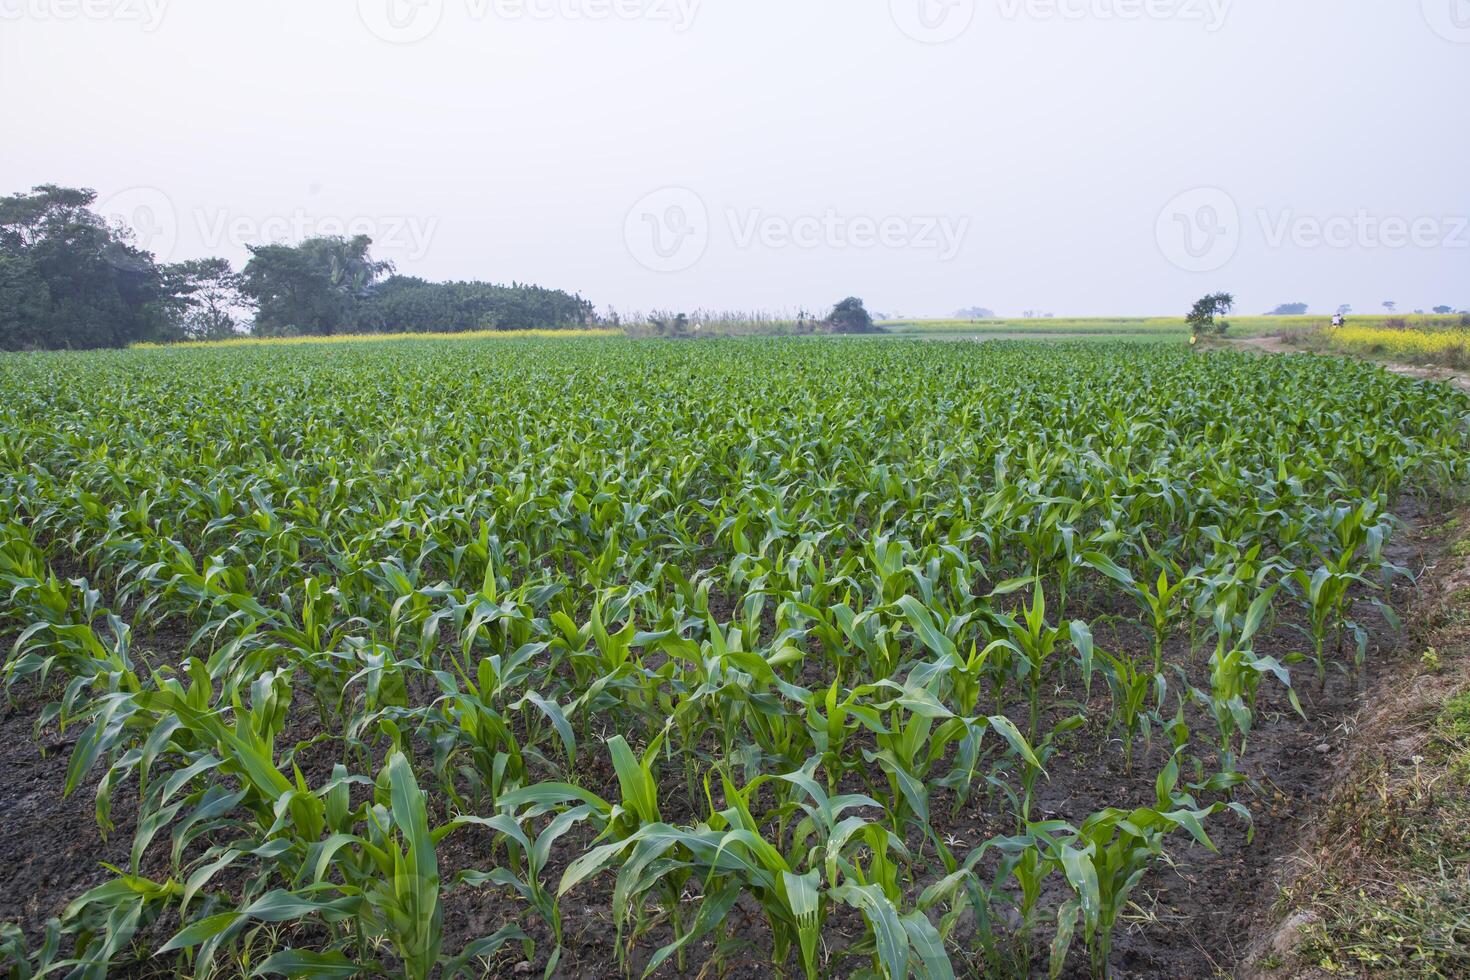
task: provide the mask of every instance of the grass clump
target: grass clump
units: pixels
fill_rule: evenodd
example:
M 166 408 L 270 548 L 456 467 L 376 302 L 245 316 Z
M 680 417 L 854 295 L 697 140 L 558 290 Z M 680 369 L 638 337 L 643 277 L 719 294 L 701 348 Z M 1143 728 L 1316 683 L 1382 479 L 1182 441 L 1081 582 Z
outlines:
M 1451 761 L 1465 762 L 1470 760 L 1470 690 L 1447 702 L 1436 723 L 1436 738 L 1449 754 Z

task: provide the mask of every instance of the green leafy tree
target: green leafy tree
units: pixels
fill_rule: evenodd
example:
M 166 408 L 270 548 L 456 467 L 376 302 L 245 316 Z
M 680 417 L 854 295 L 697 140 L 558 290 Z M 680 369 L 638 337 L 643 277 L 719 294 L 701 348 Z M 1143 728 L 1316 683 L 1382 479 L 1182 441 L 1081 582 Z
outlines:
M 42 324 L 50 306 L 50 292 L 46 283 L 38 274 L 28 256 L 21 254 L 12 255 L 0 251 L 0 349 L 14 350 L 32 346 L 40 346 L 38 325 Z
M 362 234 L 351 239 L 338 236 L 312 238 L 295 245 L 251 246 L 251 258 L 242 272 L 241 292 L 259 306 L 254 331 L 269 336 L 300 334 L 330 335 L 357 330 L 362 304 L 376 281 L 393 270 L 391 263 L 372 260 L 370 253 L 372 239 Z
M 43 348 L 89 348 L 119 346 L 159 336 L 168 330 L 176 300 L 152 254 L 134 246 L 128 229 L 111 227 L 91 209 L 97 197 L 95 190 L 41 185 L 29 191 L 0 198 L 0 345 L 8 349 Z
M 1234 307 L 1234 298 L 1232 294 L 1223 292 L 1209 295 L 1197 301 L 1185 320 L 1191 329 L 1193 344 L 1203 338 L 1224 336 L 1229 328 L 1229 323 L 1223 319 L 1216 319 L 1229 314 Z
M 849 297 L 837 303 L 827 318 L 826 323 L 829 332 L 845 334 L 863 334 L 879 332 L 861 299 L 854 297 Z
M 177 309 L 174 325 L 174 339 L 189 340 L 219 340 L 239 336 L 248 330 L 249 302 L 241 291 L 242 277 L 233 270 L 228 260 L 221 258 L 193 260 L 166 266 L 164 272 L 170 293 L 176 297 Z

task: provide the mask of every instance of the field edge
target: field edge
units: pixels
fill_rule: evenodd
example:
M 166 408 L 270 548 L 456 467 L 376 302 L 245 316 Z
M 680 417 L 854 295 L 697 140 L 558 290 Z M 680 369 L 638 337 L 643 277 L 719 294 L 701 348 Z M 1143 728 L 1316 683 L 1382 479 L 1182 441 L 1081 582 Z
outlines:
M 1470 856 L 1470 510 L 1461 510 L 1438 528 L 1423 529 L 1445 548 L 1421 578 L 1398 658 L 1402 674 L 1369 693 L 1358 716 L 1345 725 L 1349 751 L 1323 804 L 1303 820 L 1303 846 L 1284 863 L 1268 924 L 1251 944 L 1238 975 L 1249 980 L 1303 980 L 1347 976 L 1444 977 L 1470 972 L 1470 878 L 1465 869 Z

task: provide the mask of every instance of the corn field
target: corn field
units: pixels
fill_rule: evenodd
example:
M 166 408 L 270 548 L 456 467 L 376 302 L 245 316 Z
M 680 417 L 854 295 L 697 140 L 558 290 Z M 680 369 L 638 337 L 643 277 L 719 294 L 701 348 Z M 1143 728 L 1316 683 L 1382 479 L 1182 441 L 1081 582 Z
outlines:
M 1306 718 L 1315 692 L 1364 669 L 1368 616 L 1388 616 L 1395 510 L 1406 494 L 1440 499 L 1466 485 L 1470 398 L 1351 362 L 1140 346 L 784 341 L 653 342 L 523 338 L 23 355 L 0 360 L 0 571 L 7 697 L 41 703 L 35 729 L 67 733 L 66 798 L 110 832 L 131 828 L 130 856 L 39 930 L 0 925 L 0 953 L 12 977 L 119 975 L 151 963 L 182 975 L 446 977 L 561 972 L 589 943 L 626 976 L 712 976 L 753 946 L 766 971 L 792 977 L 1108 974 L 1129 907 L 1180 852 L 1215 848 L 1222 828 L 1249 828 L 1260 794 L 1250 748 L 1263 712 Z M 1062 772 L 1116 770 L 1120 794 L 1083 812 L 1047 792 Z M 499 919 L 448 929 L 445 911 L 468 894 L 495 898 Z M 175 648 L 136 640 L 165 627 L 183 638 Z M 572 934 L 590 906 L 606 929 Z M 1260 641 L 1293 635 L 1289 652 Z

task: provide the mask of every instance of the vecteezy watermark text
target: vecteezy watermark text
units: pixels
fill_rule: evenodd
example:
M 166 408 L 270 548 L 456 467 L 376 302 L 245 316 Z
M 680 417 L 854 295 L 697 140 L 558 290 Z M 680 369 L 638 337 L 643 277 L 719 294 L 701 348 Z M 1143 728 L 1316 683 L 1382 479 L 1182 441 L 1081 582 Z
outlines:
M 774 213 L 762 208 L 726 208 L 715 222 L 702 196 L 687 188 L 663 188 L 641 198 L 627 213 L 623 235 L 629 252 L 644 267 L 657 272 L 677 272 L 691 268 L 701 260 L 718 231 L 735 249 L 798 250 L 912 250 L 932 252 L 939 261 L 949 262 L 959 255 L 972 222 L 968 216 L 930 214 L 876 216 L 844 213 L 831 207 L 819 213 L 793 214 Z
M 887 216 L 879 218 L 864 215 L 848 216 L 830 208 L 823 213 L 792 216 L 769 214 L 759 208 L 742 211 L 729 209 L 724 213 L 736 248 L 746 249 L 756 245 L 768 249 L 855 249 L 922 250 L 935 252 L 940 261 L 950 261 L 958 255 L 970 224 L 970 218 L 939 215 Z
M 300 208 L 280 214 L 255 214 L 227 208 L 179 209 L 168 195 L 155 187 L 139 186 L 118 191 L 100 200 L 95 210 L 110 224 L 127 228 L 137 246 L 153 254 L 158 261 L 167 262 L 176 258 L 182 233 L 188 229 L 206 252 L 213 254 L 238 252 L 252 245 L 296 244 L 314 237 L 353 237 L 364 235 L 372 239 L 375 254 L 397 261 L 415 262 L 427 256 L 439 226 L 439 218 L 416 215 L 377 214 L 339 215 L 317 213 Z
M 139 24 L 145 32 L 155 31 L 163 21 L 170 0 L 0 0 L 0 21 L 44 20 L 66 22 L 83 20 L 90 21 L 114 21 Z
M 995 11 L 1003 21 L 1127 22 L 1146 21 L 1167 21 L 1202 24 L 1207 32 L 1218 32 L 1225 24 L 1234 0 L 995 0 Z M 897 27 L 910 38 L 927 44 L 942 44 L 956 39 L 969 31 L 977 16 L 977 0 L 889 0 L 890 14 Z M 1466 0 L 1439 0 L 1443 2 L 1470 2 Z
M 206 248 L 216 251 L 229 247 L 239 248 L 249 244 L 294 244 L 315 237 L 354 237 L 363 235 L 372 239 L 375 250 L 409 261 L 417 261 L 427 254 L 439 224 L 439 218 L 408 215 L 366 215 L 346 216 L 318 215 L 299 209 L 287 214 L 264 216 L 238 214 L 227 210 L 196 209 L 193 213 L 196 230 Z
M 1276 213 L 1261 209 L 1256 213 L 1267 245 L 1272 248 L 1290 246 L 1299 248 L 1372 249 L 1470 249 L 1470 217 L 1459 216 L 1420 215 L 1413 217 L 1375 214 L 1364 209 L 1348 214 L 1321 216 L 1299 214 L 1289 209 Z
M 389 43 L 409 44 L 424 40 L 437 30 L 451 9 L 473 23 L 493 22 L 508 23 L 526 21 L 646 22 L 668 24 L 678 34 L 692 27 L 702 0 L 358 0 L 358 17 L 372 34 Z
M 1234 0 L 997 0 L 1001 17 L 1006 20 L 1123 21 L 1174 21 L 1202 24 L 1209 33 L 1216 32 L 1224 26 Z
M 1291 208 L 1279 209 L 1257 208 L 1252 214 L 1258 235 L 1267 248 L 1394 250 L 1411 249 L 1432 250 L 1470 250 L 1470 216 L 1447 214 L 1385 214 L 1366 209 L 1327 214 L 1308 214 Z M 1201 187 L 1178 194 L 1161 211 L 1156 222 L 1156 239 L 1162 254 L 1175 266 L 1189 272 L 1212 272 L 1225 267 L 1235 256 L 1250 228 L 1234 198 L 1218 187 Z

